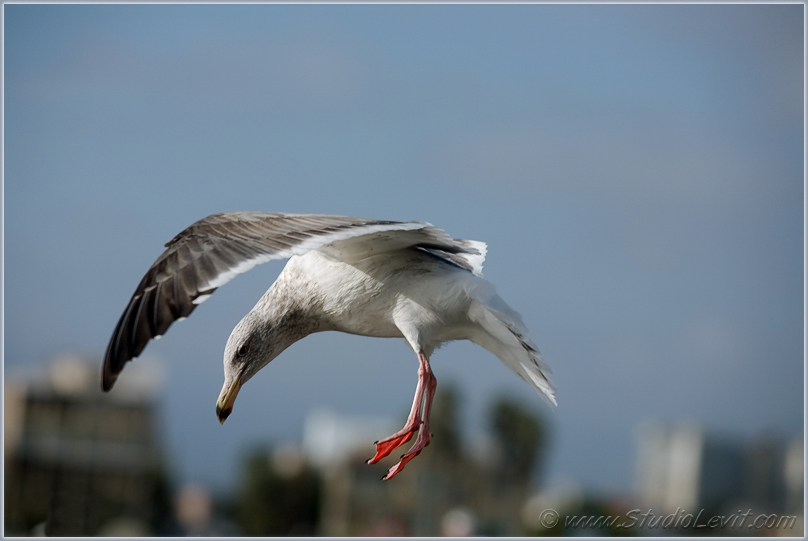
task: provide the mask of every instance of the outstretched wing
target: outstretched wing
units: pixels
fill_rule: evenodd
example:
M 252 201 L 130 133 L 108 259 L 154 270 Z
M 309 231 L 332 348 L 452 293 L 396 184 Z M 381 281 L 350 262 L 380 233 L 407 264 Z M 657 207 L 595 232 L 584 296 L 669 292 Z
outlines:
M 129 302 L 114 331 L 106 351 L 103 370 L 102 389 L 109 391 L 126 362 L 138 356 L 152 338 L 159 338 L 174 322 L 186 317 L 220 286 L 256 265 L 274 259 L 286 258 L 326 246 L 333 256 L 348 259 L 365 257 L 371 253 L 417 245 L 429 250 L 437 250 L 451 255 L 468 253 L 473 258 L 477 252 L 453 240 L 444 232 L 424 222 L 392 222 L 339 216 L 249 212 L 236 212 L 212 215 L 193 224 L 166 244 L 167 249 L 154 263 L 143 278 Z M 373 242 L 362 242 L 363 236 L 376 237 Z

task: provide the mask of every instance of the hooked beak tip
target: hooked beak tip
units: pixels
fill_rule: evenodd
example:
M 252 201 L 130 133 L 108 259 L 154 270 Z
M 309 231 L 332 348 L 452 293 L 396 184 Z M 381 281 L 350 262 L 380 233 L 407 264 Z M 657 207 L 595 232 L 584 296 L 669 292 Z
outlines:
M 232 407 L 226 408 L 222 408 L 220 404 L 217 404 L 216 409 L 216 415 L 219 420 L 220 424 L 224 424 L 225 421 L 232 412 Z
M 219 423 L 224 424 L 224 423 L 233 411 L 233 408 L 222 408 L 222 404 L 216 404 L 216 415 L 219 419 Z
M 247 367 L 246 363 L 230 384 L 225 386 L 216 404 L 216 415 L 222 425 L 232 412 L 233 406 L 242 384 L 242 378 Z

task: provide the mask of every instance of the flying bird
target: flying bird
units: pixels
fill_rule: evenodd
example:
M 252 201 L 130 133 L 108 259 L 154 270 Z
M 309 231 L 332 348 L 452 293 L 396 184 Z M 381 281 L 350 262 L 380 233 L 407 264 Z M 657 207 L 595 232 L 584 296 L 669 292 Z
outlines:
M 552 372 L 528 337 L 520 316 L 502 300 L 481 273 L 487 248 L 484 242 L 452 239 L 446 232 L 425 222 L 395 222 L 339 216 L 252 212 L 214 214 L 191 225 L 166 244 L 166 250 L 146 272 L 118 322 L 108 345 L 103 366 L 102 389 L 109 392 L 126 363 L 139 355 L 151 339 L 159 338 L 176 321 L 184 319 L 219 287 L 256 265 L 273 259 L 290 258 L 279 277 L 231 333 L 224 350 L 224 384 L 216 404 L 216 414 L 221 423 L 228 419 L 241 386 L 292 344 L 312 333 L 330 330 L 366 336 L 403 338 L 416 355 L 419 363 L 416 393 L 407 421 L 400 431 L 375 443 L 377 453 L 367 461 L 374 464 L 418 434 L 411 447 L 382 479 L 391 479 L 428 445 L 431 437 L 429 423 L 431 406 L 437 385 L 429 360 L 434 350 L 448 340 L 470 340 L 496 355 L 514 372 L 534 387 L 548 404 L 556 406 L 555 387 L 548 374 Z

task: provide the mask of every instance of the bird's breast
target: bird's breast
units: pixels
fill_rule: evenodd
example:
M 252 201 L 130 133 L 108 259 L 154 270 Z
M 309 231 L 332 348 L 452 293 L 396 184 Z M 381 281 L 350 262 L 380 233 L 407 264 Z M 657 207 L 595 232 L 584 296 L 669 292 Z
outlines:
M 355 266 L 335 260 L 316 251 L 311 251 L 290 261 L 288 265 L 301 279 L 305 278 L 310 284 L 310 291 L 314 291 L 317 299 L 318 309 L 327 323 L 326 328 L 347 333 L 379 337 L 400 337 L 401 335 L 392 318 L 392 314 L 396 301 L 396 295 L 384 282 L 374 278 Z
M 309 282 L 311 288 L 317 291 L 316 296 L 324 318 L 329 322 L 328 328 L 353 334 L 378 337 L 403 337 L 396 320 L 401 321 L 403 311 L 420 326 L 439 327 L 441 323 L 451 324 L 465 318 L 469 300 L 464 290 L 462 281 L 472 275 L 436 261 L 430 256 L 413 251 L 382 254 L 351 263 L 339 261 L 317 251 L 312 251 L 290 260 L 288 267 Z

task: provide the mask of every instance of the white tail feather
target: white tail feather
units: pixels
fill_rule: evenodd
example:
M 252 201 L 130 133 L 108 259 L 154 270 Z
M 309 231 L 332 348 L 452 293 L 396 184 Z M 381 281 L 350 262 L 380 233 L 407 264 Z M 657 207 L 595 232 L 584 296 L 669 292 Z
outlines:
M 472 340 L 498 357 L 513 371 L 536 388 L 542 398 L 552 407 L 557 406 L 555 395 L 555 386 L 548 376 L 551 371 L 548 364 L 542 359 L 535 345 L 524 334 L 524 328 L 519 317 L 500 297 L 493 293 L 492 303 L 500 309 L 504 307 L 503 311 L 492 308 L 481 302 L 473 302 L 468 316 L 480 326 Z

